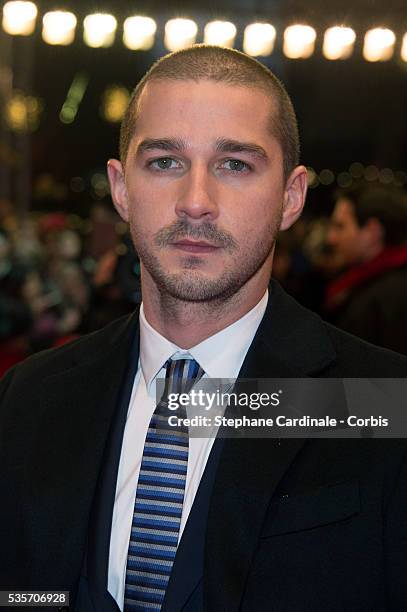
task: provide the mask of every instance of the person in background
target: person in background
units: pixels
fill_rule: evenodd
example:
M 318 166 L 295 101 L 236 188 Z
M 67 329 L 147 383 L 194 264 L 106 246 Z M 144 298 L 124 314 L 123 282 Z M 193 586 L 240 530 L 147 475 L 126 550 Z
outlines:
M 98 260 L 92 280 L 92 293 L 88 313 L 84 318 L 83 329 L 87 332 L 91 332 L 101 328 L 116 318 L 134 310 L 134 306 L 141 303 L 140 272 L 140 263 L 130 236 L 126 234 L 120 238 L 115 247 L 108 250 Z
M 342 273 L 327 285 L 325 304 L 327 316 L 336 326 L 375 344 L 407 355 L 407 328 L 405 324 L 407 309 L 407 195 L 401 190 L 381 185 L 370 185 L 362 183 L 352 188 L 338 192 L 327 239 L 342 266 Z

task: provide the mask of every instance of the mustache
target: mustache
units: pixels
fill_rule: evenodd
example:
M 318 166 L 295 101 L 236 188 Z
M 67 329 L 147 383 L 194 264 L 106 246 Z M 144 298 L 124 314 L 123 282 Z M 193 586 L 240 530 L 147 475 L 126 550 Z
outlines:
M 236 250 L 238 246 L 236 241 L 230 233 L 224 230 L 219 229 L 213 224 L 209 222 L 205 222 L 199 225 L 192 225 L 186 220 L 180 219 L 169 226 L 161 229 L 153 236 L 154 243 L 158 248 L 163 248 L 173 243 L 183 239 L 204 240 L 217 247 L 221 247 L 231 251 Z

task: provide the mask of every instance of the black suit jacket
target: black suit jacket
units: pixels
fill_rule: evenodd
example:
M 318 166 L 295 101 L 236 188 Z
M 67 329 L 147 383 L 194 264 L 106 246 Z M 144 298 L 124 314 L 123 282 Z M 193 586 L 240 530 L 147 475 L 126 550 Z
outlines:
M 232 439 L 216 442 L 180 545 L 165 603 L 167 612 L 308 611 L 352 611 L 407 610 L 407 468 L 405 457 L 407 446 L 405 440 Z M 82 610 L 115 610 L 115 605 L 106 591 L 105 575 L 107 564 L 109 528 L 120 447 L 125 389 L 137 357 L 138 313 L 62 348 L 37 355 L 11 371 L 3 380 L 0 392 L 0 489 L 3 497 L 0 506 L 0 589 L 67 589 Z M 273 283 L 268 307 L 242 368 L 241 377 L 407 377 L 407 360 L 397 354 L 375 348 L 322 322 L 316 315 L 301 307 Z

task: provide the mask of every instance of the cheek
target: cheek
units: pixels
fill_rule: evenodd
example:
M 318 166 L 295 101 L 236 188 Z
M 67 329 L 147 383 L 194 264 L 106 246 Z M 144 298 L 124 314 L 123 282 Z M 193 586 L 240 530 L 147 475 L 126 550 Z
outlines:
M 272 189 L 268 192 L 264 189 L 252 192 L 248 191 L 247 193 L 242 192 L 235 196 L 229 208 L 231 220 L 239 221 L 239 225 L 243 226 L 245 232 L 249 227 L 258 230 L 265 226 L 275 223 L 276 219 L 279 219 L 281 215 L 283 198 L 281 193 L 273 193 Z
M 250 211 L 248 223 L 256 231 L 260 234 L 269 232 L 271 228 L 274 231 L 279 228 L 282 220 L 283 208 L 283 202 L 282 197 L 268 198 L 263 198 L 254 209 Z
M 360 242 L 360 238 L 355 231 L 350 231 L 348 235 L 347 243 L 351 249 L 356 249 Z
M 140 228 L 142 228 L 142 235 L 149 234 L 156 232 L 171 221 L 170 208 L 165 206 L 162 198 L 157 198 L 153 192 L 149 191 L 145 193 L 139 192 L 137 198 L 130 198 L 129 215 L 130 223 L 136 232 Z
M 241 246 L 253 249 L 260 245 L 268 247 L 274 242 L 281 223 L 281 219 L 282 207 L 279 208 L 269 200 L 264 200 L 261 202 L 257 202 L 255 206 L 246 201 L 241 210 L 237 211 L 235 216 L 231 220 L 230 225 L 225 228 L 229 229 Z

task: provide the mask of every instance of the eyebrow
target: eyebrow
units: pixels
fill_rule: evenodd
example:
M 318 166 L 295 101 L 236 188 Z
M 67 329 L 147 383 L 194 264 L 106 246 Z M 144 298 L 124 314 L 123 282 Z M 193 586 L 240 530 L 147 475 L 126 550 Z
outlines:
M 172 138 L 159 139 L 147 138 L 138 145 L 136 154 L 139 155 L 145 152 L 152 150 L 176 151 L 179 152 L 186 149 L 186 144 L 183 140 Z
M 215 148 L 217 152 L 236 153 L 246 153 L 263 161 L 268 161 L 268 156 L 263 147 L 254 143 L 238 141 L 231 139 L 217 139 Z M 152 138 L 145 139 L 138 145 L 136 154 L 139 155 L 152 150 L 159 150 L 181 152 L 188 148 L 186 142 L 181 139 L 171 138 L 160 138 L 156 139 Z
M 268 156 L 264 148 L 259 145 L 253 143 L 237 141 L 237 140 L 224 139 L 220 139 L 216 141 L 216 147 L 217 151 L 223 152 L 236 153 L 246 153 L 253 156 L 258 158 L 264 161 L 268 161 Z

